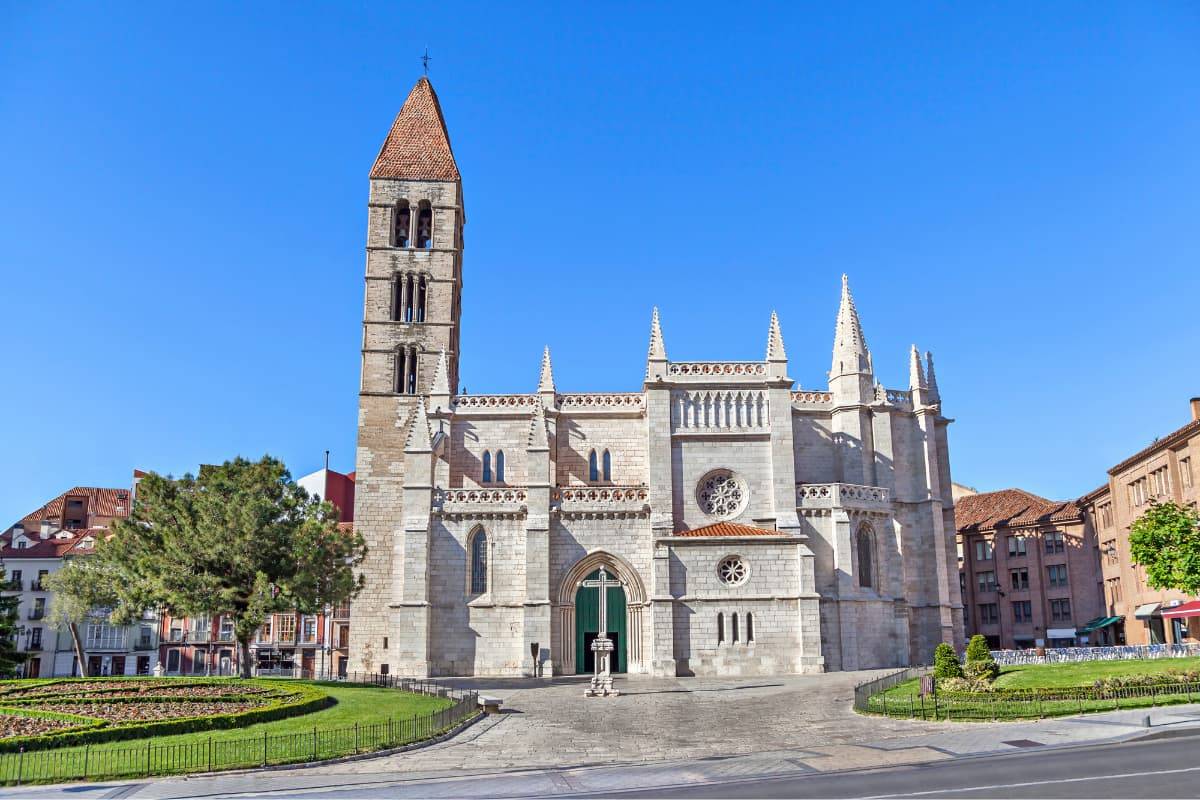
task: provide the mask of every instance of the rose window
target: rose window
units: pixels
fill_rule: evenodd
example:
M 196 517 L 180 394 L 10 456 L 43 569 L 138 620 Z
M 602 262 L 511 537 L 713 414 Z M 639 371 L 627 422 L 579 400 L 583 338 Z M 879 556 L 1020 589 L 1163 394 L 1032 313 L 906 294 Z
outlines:
M 737 516 L 744 510 L 748 497 L 748 490 L 743 480 L 728 470 L 717 470 L 706 475 L 700 482 L 697 495 L 700 508 L 707 514 L 722 519 L 729 519 Z
M 748 576 L 748 569 L 744 560 L 739 556 L 731 556 L 722 560 L 718 565 L 717 571 L 719 580 L 727 586 L 736 586 L 744 583 Z

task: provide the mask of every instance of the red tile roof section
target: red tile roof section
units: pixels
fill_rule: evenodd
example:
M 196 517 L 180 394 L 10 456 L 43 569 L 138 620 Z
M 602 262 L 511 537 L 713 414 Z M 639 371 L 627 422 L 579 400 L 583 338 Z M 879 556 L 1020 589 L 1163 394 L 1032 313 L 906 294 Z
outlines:
M 1049 522 L 1077 520 L 1081 518 L 1082 513 L 1075 501 L 1052 501 L 1019 489 L 1007 489 L 998 491 L 966 496 L 959 499 L 954 505 L 956 525 L 960 534 L 994 529 L 999 526 L 1009 527 L 1040 524 Z
M 370 177 L 409 180 L 434 180 L 459 181 L 460 177 L 437 96 L 428 79 L 423 76 L 414 87 L 397 116 L 370 172 Z
M 780 535 L 779 531 L 763 529 L 731 522 L 719 522 L 698 528 L 676 532 L 674 536 L 687 537 L 732 537 L 755 536 L 771 536 Z
M 0 550 L 0 559 L 6 560 L 21 559 L 46 559 L 59 558 L 69 551 L 86 535 L 87 531 L 66 532 L 72 535 L 68 538 L 56 539 L 53 533 L 49 539 L 43 540 L 39 539 L 36 530 L 26 537 L 32 540 L 27 548 L 17 548 L 12 546 L 10 538 L 6 538 Z
M 20 521 L 29 533 L 36 533 L 36 529 L 43 519 L 61 520 L 67 498 L 84 497 L 88 499 L 87 510 L 90 517 L 128 517 L 132 500 L 129 489 L 118 488 L 75 487 L 53 499 L 37 510 L 29 514 Z

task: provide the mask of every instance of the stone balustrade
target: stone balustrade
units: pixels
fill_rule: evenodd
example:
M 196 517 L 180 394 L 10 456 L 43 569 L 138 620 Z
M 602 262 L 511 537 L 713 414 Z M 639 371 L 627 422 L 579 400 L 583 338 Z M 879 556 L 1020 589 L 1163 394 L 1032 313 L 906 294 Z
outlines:
M 822 509 L 843 508 L 870 510 L 890 510 L 890 492 L 887 488 L 843 483 L 824 483 L 822 484 L 801 484 L 797 486 L 797 505 L 801 508 L 818 508 Z
M 446 515 L 486 515 L 523 513 L 527 510 L 528 490 L 524 487 L 434 489 L 434 506 Z
M 794 406 L 809 408 L 826 408 L 831 406 L 833 401 L 832 393 L 819 391 L 795 391 L 790 394 Z
M 560 486 L 553 491 L 553 499 L 560 512 L 567 516 L 585 515 L 638 514 L 649 511 L 649 488 L 645 485 L 635 485 L 619 486 L 612 485 L 600 486 Z
M 567 413 L 596 411 L 617 412 L 640 412 L 644 410 L 645 396 L 640 391 L 631 393 L 591 393 L 563 394 L 558 396 L 558 405 L 560 410 Z
M 511 395 L 460 395 L 455 398 L 453 406 L 455 412 L 472 411 L 482 411 L 486 412 L 507 411 L 526 413 L 531 413 L 534 407 L 540 403 L 540 398 L 536 395 L 513 394 Z
M 913 406 L 913 399 L 911 391 L 887 389 L 885 393 L 888 403 L 902 409 L 911 410 Z
M 668 376 L 675 378 L 701 377 L 705 378 L 720 377 L 765 377 L 767 373 L 767 366 L 765 362 L 673 362 L 668 364 Z

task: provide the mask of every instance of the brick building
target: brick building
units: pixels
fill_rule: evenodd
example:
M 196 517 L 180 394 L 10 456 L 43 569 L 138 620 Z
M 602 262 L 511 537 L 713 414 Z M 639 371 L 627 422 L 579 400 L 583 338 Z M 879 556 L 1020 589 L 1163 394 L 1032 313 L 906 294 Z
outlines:
M 985 493 L 964 493 L 956 500 L 955 511 L 961 557 L 960 574 L 966 635 L 984 634 L 992 649 L 1019 649 L 1039 646 L 1062 647 L 1085 643 L 1112 644 L 1107 626 L 1080 634 L 1080 629 L 1104 614 L 1096 536 L 1079 503 L 1052 501 L 1015 488 Z
M 1144 570 L 1133 563 L 1129 550 L 1129 530 L 1132 523 L 1154 502 L 1171 501 L 1195 508 L 1200 497 L 1196 486 L 1197 462 L 1200 458 L 1200 397 L 1190 400 L 1191 421 L 1111 468 L 1106 483 L 1081 499 L 1080 503 L 1097 534 L 1104 591 L 1105 612 L 1117 634 L 1129 645 L 1200 642 L 1200 603 L 1179 592 L 1150 589 L 1146 584 Z
M 647 360 L 629 368 L 645 380 L 637 392 L 559 393 L 548 352 L 529 363 L 530 392 L 510 395 L 467 395 L 458 391 L 462 308 L 464 204 L 461 179 L 438 100 L 427 78 L 420 79 L 402 106 L 370 172 L 355 521 L 368 546 L 365 592 L 355 601 L 350 668 L 414 676 L 572 674 L 588 671 L 600 599 L 580 582 L 603 567 L 623 584 L 605 597 L 618 670 L 657 674 L 765 674 L 892 666 L 925 661 L 941 640 L 961 645 L 962 621 L 956 570 L 947 429 L 931 357 L 909 352 L 909 386 L 887 390 L 879 383 L 848 285 L 843 280 L 831 352 L 803 354 L 831 366 L 827 387 L 801 391 L 791 378 L 779 321 L 771 316 L 762 358 L 737 362 L 671 362 L 657 312 L 652 317 Z M 531 321 L 526 309 L 500 309 L 495 320 Z

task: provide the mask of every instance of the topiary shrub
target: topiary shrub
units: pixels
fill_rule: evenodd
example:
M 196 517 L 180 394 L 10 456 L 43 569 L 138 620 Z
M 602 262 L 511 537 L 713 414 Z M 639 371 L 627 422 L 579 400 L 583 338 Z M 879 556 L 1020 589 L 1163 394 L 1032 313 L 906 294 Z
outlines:
M 977 634 L 971 637 L 966 650 L 966 667 L 963 674 L 970 680 L 992 682 L 999 675 L 1000 669 L 989 649 L 984 636 Z
M 957 655 L 953 647 L 946 643 L 941 643 L 934 650 L 934 677 L 939 679 L 958 678 L 963 677 L 963 672 Z

